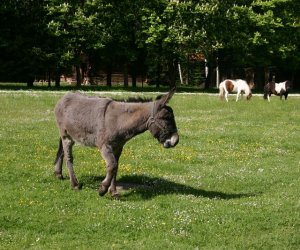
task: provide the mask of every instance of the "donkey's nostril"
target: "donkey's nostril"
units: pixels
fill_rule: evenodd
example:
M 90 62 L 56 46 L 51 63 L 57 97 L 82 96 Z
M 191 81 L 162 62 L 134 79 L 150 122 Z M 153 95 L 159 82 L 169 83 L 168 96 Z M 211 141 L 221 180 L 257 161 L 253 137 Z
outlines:
M 166 140 L 163 145 L 165 149 L 166 148 L 170 148 L 171 147 L 170 140 Z

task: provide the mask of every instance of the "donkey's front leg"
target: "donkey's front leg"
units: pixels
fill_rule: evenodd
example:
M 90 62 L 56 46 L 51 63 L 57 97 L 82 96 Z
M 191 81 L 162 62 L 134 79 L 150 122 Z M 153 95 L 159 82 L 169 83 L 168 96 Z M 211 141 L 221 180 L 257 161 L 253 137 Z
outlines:
M 119 194 L 117 190 L 116 184 L 116 180 L 118 168 L 119 159 L 123 149 L 124 148 L 119 145 L 119 147 L 118 147 L 114 150 L 114 154 L 117 162 L 117 168 L 112 178 L 110 188 L 109 186 L 109 191 L 113 197 L 118 197 Z
M 116 178 L 117 174 L 115 174 L 112 178 L 111 185 L 110 185 L 108 190 L 112 197 L 118 197 L 119 195 L 119 194 L 116 187 Z
M 114 197 L 115 196 L 118 195 L 116 188 L 115 180 L 116 178 L 118 167 L 118 160 L 116 156 L 113 151 L 112 147 L 109 145 L 103 145 L 101 149 L 101 152 L 102 156 L 106 162 L 106 176 L 105 178 L 100 185 L 99 190 L 99 195 L 102 196 L 107 193 L 108 190 L 111 185 L 110 191 Z

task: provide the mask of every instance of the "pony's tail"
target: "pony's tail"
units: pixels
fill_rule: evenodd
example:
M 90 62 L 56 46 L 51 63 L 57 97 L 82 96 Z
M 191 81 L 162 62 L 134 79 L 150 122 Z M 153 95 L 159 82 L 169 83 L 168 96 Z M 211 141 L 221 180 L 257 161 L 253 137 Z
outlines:
M 54 160 L 54 165 L 56 165 L 59 159 L 63 156 L 64 152 L 63 149 L 62 140 L 60 137 L 59 141 L 59 145 L 55 161 Z
M 268 93 L 270 86 L 269 88 L 269 83 L 265 85 L 264 89 L 264 93 L 263 97 L 266 101 L 268 98 Z

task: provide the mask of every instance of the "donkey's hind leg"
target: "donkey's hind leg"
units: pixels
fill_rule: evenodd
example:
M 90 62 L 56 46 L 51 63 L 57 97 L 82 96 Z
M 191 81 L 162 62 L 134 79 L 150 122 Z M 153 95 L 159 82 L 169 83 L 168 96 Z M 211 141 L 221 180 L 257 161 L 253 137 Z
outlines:
M 64 179 L 64 178 L 62 174 L 62 167 L 64 155 L 64 151 L 63 149 L 61 137 L 59 141 L 59 146 L 56 157 L 54 164 L 55 164 L 55 169 L 54 173 L 57 178 L 60 179 Z
M 80 187 L 77 178 L 76 178 L 73 166 L 73 162 L 72 147 L 74 145 L 74 141 L 67 137 L 63 137 L 62 141 L 65 157 L 66 163 L 68 168 L 71 185 L 74 189 L 80 189 Z

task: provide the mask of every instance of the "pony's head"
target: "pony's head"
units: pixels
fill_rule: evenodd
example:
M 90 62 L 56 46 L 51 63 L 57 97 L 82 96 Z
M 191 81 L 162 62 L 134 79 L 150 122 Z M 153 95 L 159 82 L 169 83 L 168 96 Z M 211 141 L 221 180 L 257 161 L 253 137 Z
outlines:
M 175 92 L 175 87 L 170 92 L 164 95 L 158 97 L 154 104 L 153 108 L 152 113 L 148 121 L 148 128 L 152 135 L 166 148 L 175 147 L 179 140 L 175 119 L 172 108 L 166 105 L 171 98 Z
M 252 95 L 252 91 L 251 91 L 255 86 L 254 82 L 252 81 L 248 84 L 248 88 L 250 88 L 244 92 L 247 92 L 245 93 L 246 95 L 246 99 L 249 100 L 251 99 Z
M 249 84 L 249 88 L 252 90 L 255 86 L 255 84 L 252 80 Z
M 292 85 L 291 81 L 287 80 L 285 84 L 286 91 L 290 91 L 291 87 L 292 89 Z

